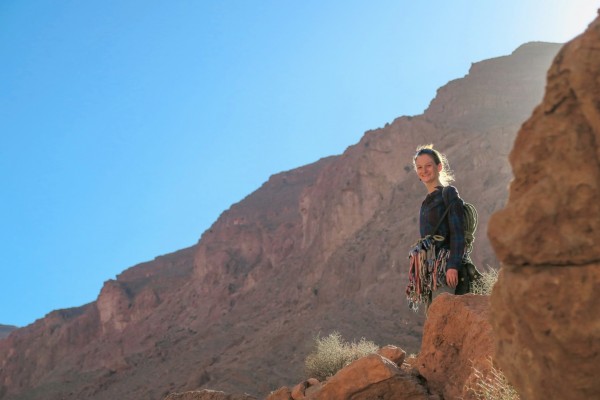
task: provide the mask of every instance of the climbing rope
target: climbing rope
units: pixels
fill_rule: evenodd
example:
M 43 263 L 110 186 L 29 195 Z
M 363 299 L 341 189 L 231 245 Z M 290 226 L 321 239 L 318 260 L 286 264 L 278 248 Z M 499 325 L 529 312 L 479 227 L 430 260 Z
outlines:
M 432 236 L 428 235 L 415 243 L 409 252 L 409 283 L 406 290 L 407 299 L 409 304 L 409 308 L 417 312 L 420 304 L 429 305 L 431 301 L 433 292 L 445 284 L 445 279 L 446 263 L 449 256 L 449 250 L 442 248 L 436 251 L 436 242 L 443 242 L 444 237 L 437 235 Z

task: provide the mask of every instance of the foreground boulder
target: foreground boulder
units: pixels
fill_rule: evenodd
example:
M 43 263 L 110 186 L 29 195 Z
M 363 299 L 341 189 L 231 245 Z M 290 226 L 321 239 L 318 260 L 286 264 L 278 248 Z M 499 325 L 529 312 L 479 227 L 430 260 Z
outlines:
M 474 398 L 471 389 L 477 380 L 476 369 L 484 376 L 488 375 L 492 366 L 491 359 L 493 352 L 493 339 L 491 327 L 488 321 L 489 313 L 489 296 L 468 294 L 470 295 L 458 296 L 444 293 L 435 298 L 428 312 L 428 318 L 425 324 L 421 349 L 416 363 L 419 372 L 427 381 L 427 385 L 432 392 L 441 394 L 445 399 L 469 399 Z
M 402 370 L 393 362 L 377 354 L 373 354 L 357 360 L 341 370 L 324 384 L 320 390 L 305 398 L 310 400 L 345 399 L 359 400 L 380 399 L 425 400 L 429 398 L 426 390 L 416 377 Z
M 393 361 L 379 354 L 372 354 L 354 361 L 339 371 L 325 382 L 319 383 L 309 379 L 290 390 L 286 386 L 270 394 L 267 400 L 327 400 L 333 399 L 340 400 L 367 400 L 372 399 L 423 400 L 432 399 L 429 395 L 427 390 L 417 376 L 407 368 L 402 369 Z M 401 363 L 404 358 L 404 352 L 397 353 L 393 350 L 394 355 L 402 353 L 399 359 Z M 384 351 L 389 351 L 392 346 L 387 346 Z
M 550 70 L 544 99 L 518 133 L 510 158 L 514 174 L 507 206 L 492 216 L 488 231 L 491 242 L 500 260 L 505 263 L 491 298 L 491 319 L 497 339 L 497 362 L 524 399 L 600 399 L 600 383 L 598 372 L 600 361 L 600 299 L 597 294 L 600 284 L 600 146 L 600 19 L 596 19 L 583 34 L 564 46 L 556 57 Z

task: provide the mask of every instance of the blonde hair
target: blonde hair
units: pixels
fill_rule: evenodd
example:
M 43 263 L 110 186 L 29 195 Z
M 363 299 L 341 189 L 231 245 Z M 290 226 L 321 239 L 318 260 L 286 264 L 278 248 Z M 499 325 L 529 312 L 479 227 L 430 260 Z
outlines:
M 436 165 L 442 165 L 442 169 L 440 172 L 440 181 L 442 185 L 446 186 L 454 181 L 454 172 L 450 169 L 449 164 L 447 158 L 444 154 L 433 148 L 433 144 L 427 144 L 425 145 L 419 145 L 413 158 L 413 166 L 416 171 L 416 160 L 418 156 L 425 154 L 431 156 L 434 161 Z

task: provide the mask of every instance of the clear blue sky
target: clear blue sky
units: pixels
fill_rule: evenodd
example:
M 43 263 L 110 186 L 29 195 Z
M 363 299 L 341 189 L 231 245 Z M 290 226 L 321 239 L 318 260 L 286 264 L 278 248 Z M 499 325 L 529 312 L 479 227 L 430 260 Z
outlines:
M 582 0 L 429 1 L 203 0 L 145 1 L 1 0 L 0 5 L 0 221 L 0 324 L 25 325 L 55 309 L 79 306 L 95 300 L 104 282 L 137 263 L 192 245 L 225 209 L 259 187 L 270 175 L 340 153 L 359 140 L 365 130 L 381 127 L 399 116 L 421 114 L 442 84 L 465 75 L 472 62 L 508 54 L 527 41 L 565 42 L 582 32 L 595 16 L 600 1 Z

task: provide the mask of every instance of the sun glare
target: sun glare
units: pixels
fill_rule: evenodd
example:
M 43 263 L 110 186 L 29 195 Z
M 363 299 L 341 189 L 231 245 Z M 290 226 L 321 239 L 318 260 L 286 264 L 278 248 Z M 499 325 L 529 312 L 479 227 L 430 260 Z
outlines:
M 560 34 L 564 37 L 563 41 L 567 41 L 584 32 L 589 24 L 598 16 L 598 10 L 600 7 L 600 1 L 594 0 L 585 0 L 581 1 L 573 1 L 573 7 L 569 7 L 562 10 L 562 16 L 564 20 L 564 24 L 560 29 Z

